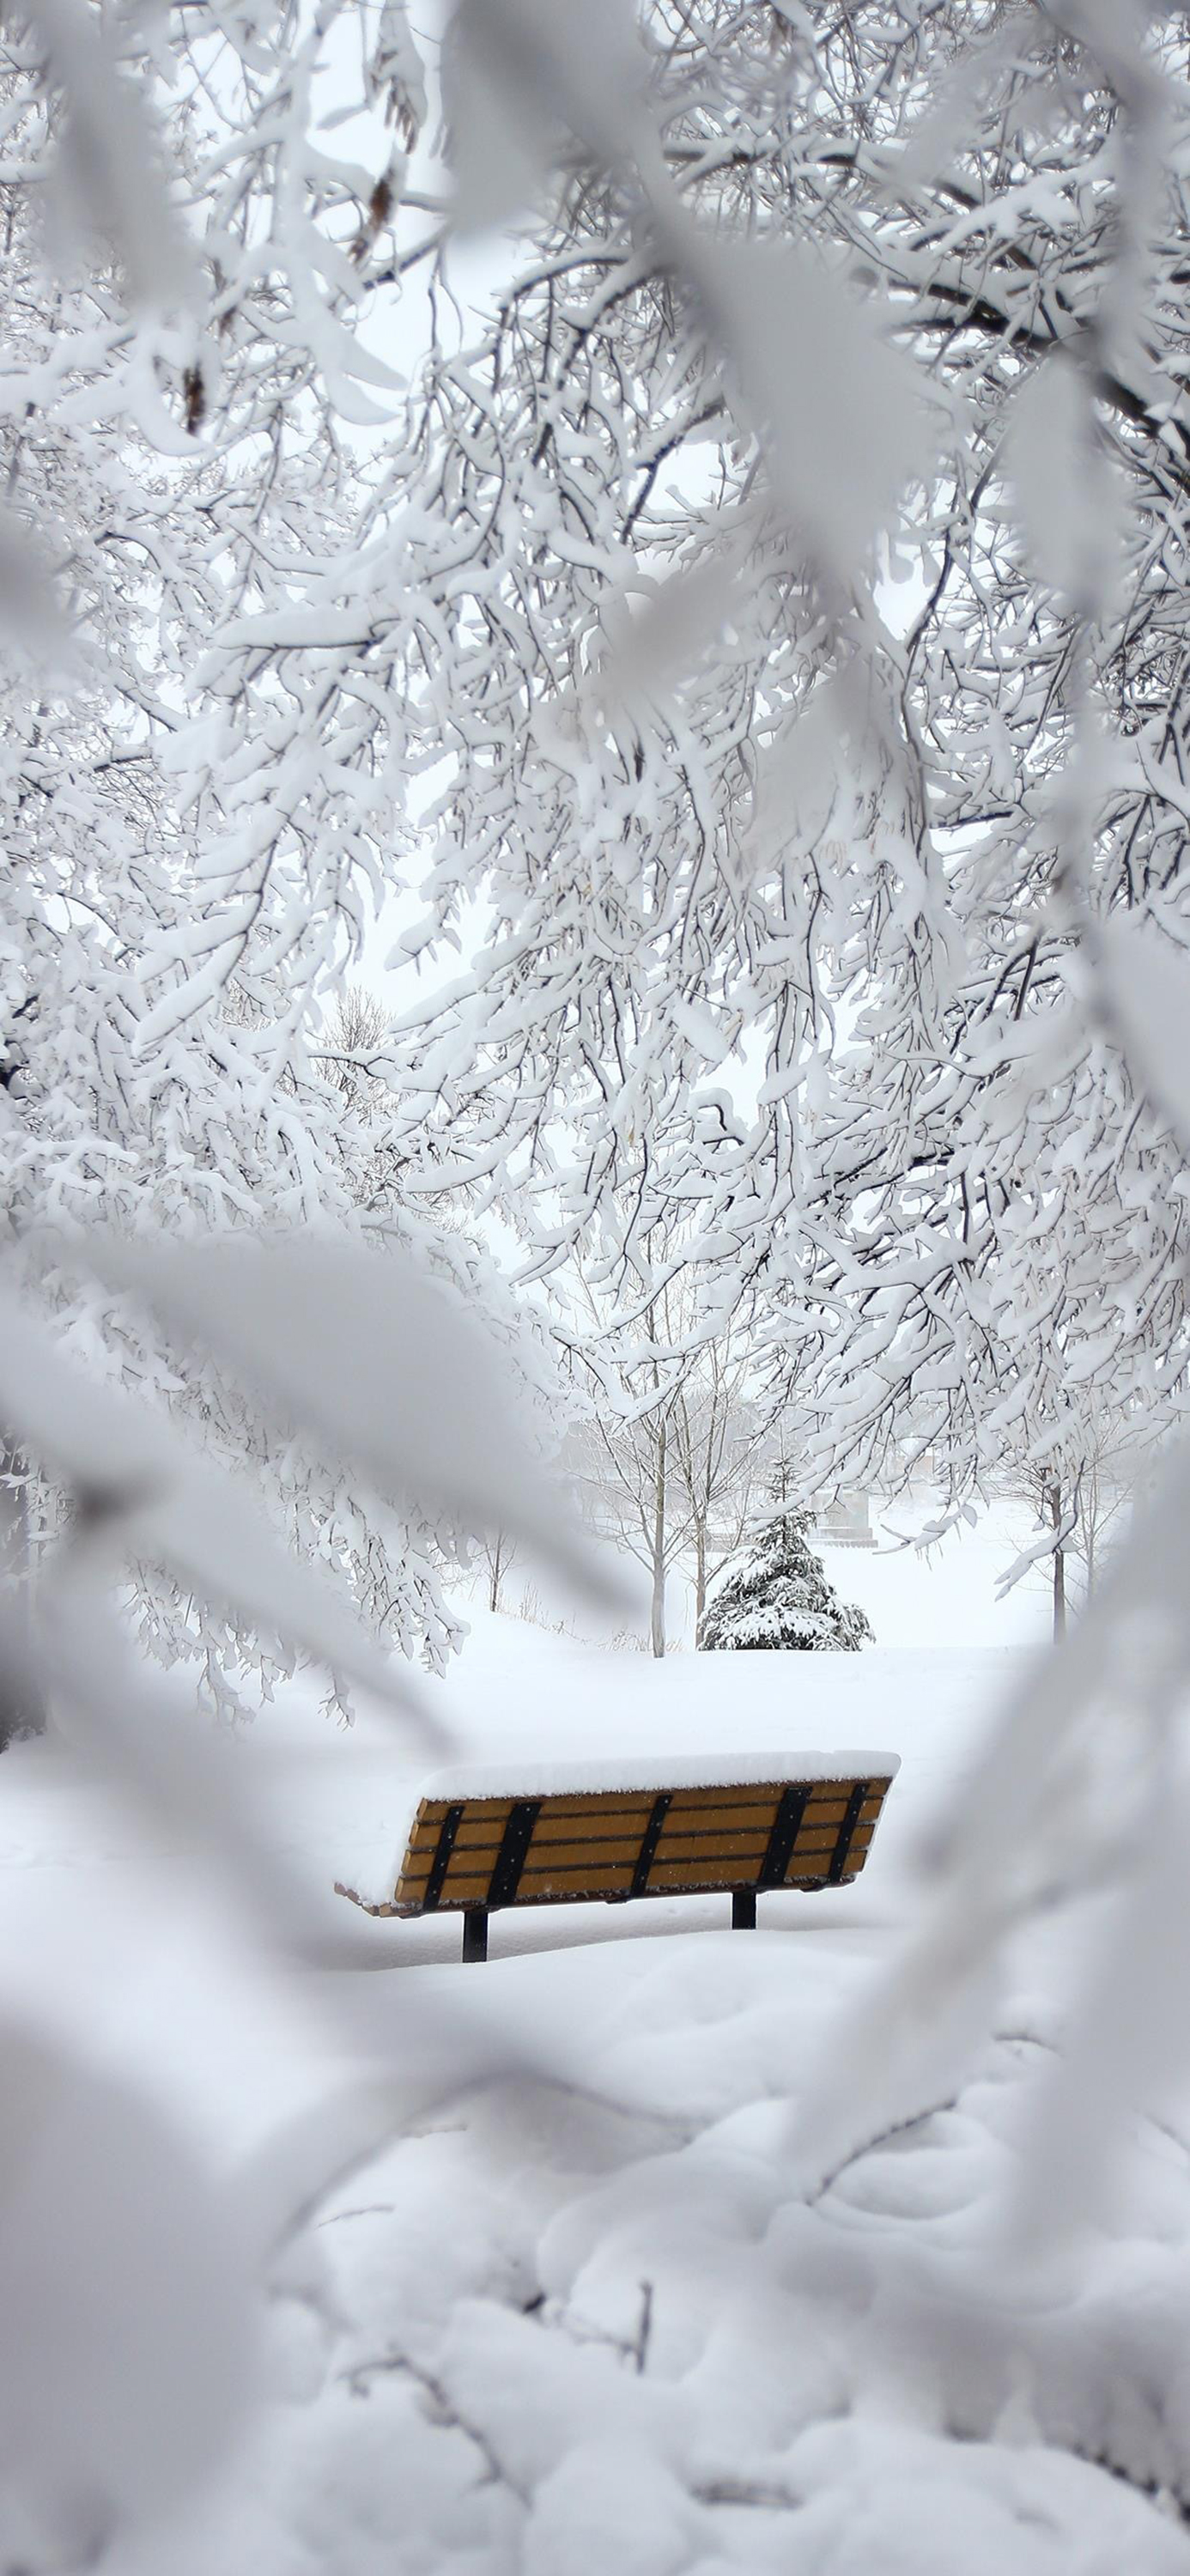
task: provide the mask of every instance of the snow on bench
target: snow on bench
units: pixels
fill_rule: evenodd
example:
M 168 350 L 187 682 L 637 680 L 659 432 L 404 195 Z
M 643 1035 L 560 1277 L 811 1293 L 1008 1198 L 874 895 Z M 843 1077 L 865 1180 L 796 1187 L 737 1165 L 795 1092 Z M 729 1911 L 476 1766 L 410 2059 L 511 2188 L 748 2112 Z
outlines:
M 590 1901 L 620 1902 L 651 1895 L 731 1892 L 735 1928 L 755 1927 L 757 1892 L 782 1887 L 810 1890 L 850 1883 L 862 1867 L 899 1760 L 891 1752 L 770 1752 L 728 1757 L 637 1757 L 594 1763 L 468 1765 L 440 1772 L 424 1783 L 401 1856 L 379 1897 L 336 1881 L 336 1891 L 375 1915 L 412 1916 L 441 1911 L 464 1913 L 464 1958 L 486 1958 L 488 1914 L 511 1906 Z

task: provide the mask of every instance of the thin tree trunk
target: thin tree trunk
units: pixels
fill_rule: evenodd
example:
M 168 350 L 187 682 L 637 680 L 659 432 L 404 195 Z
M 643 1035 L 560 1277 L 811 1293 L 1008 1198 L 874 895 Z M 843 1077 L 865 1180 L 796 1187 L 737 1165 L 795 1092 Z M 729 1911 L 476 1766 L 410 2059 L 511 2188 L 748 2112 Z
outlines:
M 501 1533 L 496 1533 L 493 1555 L 491 1561 L 491 1575 L 489 1595 L 489 1610 L 494 1613 L 498 1610 L 502 1565 L 503 1537 Z
M 666 1650 L 665 1631 L 665 1558 L 667 1428 L 664 1419 L 659 1428 L 655 1484 L 652 1553 L 651 1649 L 655 1658 L 663 1658 Z
M 695 1528 L 696 1566 L 695 1632 L 695 1646 L 699 1644 L 705 1607 L 707 1583 L 706 1552 L 706 1524 L 700 1513 Z
M 0 1443 L 0 1584 L 15 1632 L 14 1644 L 21 1654 L 31 1649 L 33 1547 L 28 1485 L 22 1460 L 7 1443 Z M 43 1733 L 47 1722 L 45 1705 L 39 1695 L 10 1678 L 0 1692 L 0 1752 L 17 1739 Z
M 1063 1638 L 1066 1632 L 1065 1551 L 1059 1544 L 1053 1551 L 1053 1635 L 1055 1642 Z M 1061 1488 L 1055 1484 L 1049 1490 L 1049 1500 L 1052 1523 L 1056 1531 L 1062 1526 Z

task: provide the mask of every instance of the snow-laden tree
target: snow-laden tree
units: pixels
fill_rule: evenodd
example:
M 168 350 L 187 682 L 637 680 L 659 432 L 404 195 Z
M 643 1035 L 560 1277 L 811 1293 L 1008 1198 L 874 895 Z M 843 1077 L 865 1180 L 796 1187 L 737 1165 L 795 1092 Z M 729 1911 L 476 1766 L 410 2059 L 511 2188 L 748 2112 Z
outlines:
M 709 1323 L 754 1298 L 782 1398 L 815 1382 L 821 1467 L 882 1454 L 905 1398 L 932 1400 L 956 1501 L 1000 1455 L 1004 1419 L 1050 1418 L 1037 1372 L 1114 1368 L 1128 1403 L 1181 1344 L 1181 1206 L 1167 1117 L 1141 1102 L 1090 927 L 1127 905 L 1167 944 L 1180 941 L 1173 690 L 1181 654 L 1176 383 L 1181 32 L 1160 14 L 938 6 L 909 18 L 887 0 L 798 14 L 654 1 L 631 23 L 501 0 L 453 19 L 444 88 L 466 220 L 530 214 L 488 326 L 467 346 L 440 322 L 451 272 L 442 212 L 408 184 L 405 149 L 423 112 L 416 65 L 395 13 L 364 14 L 348 81 L 371 159 L 350 164 L 310 132 L 343 14 L 275 12 L 267 67 L 254 11 L 225 13 L 209 61 L 186 11 L 172 21 L 178 193 L 207 263 L 185 332 L 133 335 L 155 389 L 150 419 L 236 474 L 237 571 L 201 641 L 202 723 L 183 728 L 174 757 L 204 848 L 204 887 L 150 961 L 153 1036 L 281 945 L 287 981 L 315 989 L 403 840 L 405 778 L 435 768 L 443 785 L 426 919 L 402 944 L 435 971 L 392 1039 L 392 1152 L 405 1191 L 515 1188 L 535 1267 L 550 1271 L 582 1232 L 618 1253 L 665 1213 L 693 1218 Z M 379 323 L 408 268 L 426 265 L 439 321 L 425 378 L 357 490 L 338 423 L 380 408 Z M 127 398 L 127 345 L 113 327 L 82 335 L 107 401 Z M 326 515 L 317 543 L 295 541 L 290 476 Z M 1079 725 L 1098 752 L 1073 803 L 1061 785 Z M 464 937 L 474 952 L 444 987 L 443 958 Z M 761 1093 L 732 1067 L 745 1039 Z
M 11 387 L 24 419 L 77 412 L 71 350 L 100 405 L 216 475 L 219 534 L 203 582 L 178 584 L 190 625 L 175 658 L 199 684 L 170 756 L 204 875 L 145 963 L 153 1043 L 236 975 L 314 994 L 403 845 L 405 779 L 434 767 L 443 785 L 426 919 L 402 944 L 435 973 L 392 1040 L 392 1160 L 407 1196 L 457 1182 L 517 1195 L 534 1265 L 548 1272 L 584 1230 L 614 1252 L 666 1214 L 692 1218 L 708 1323 L 753 1300 L 782 1400 L 813 1388 L 819 1469 L 882 1456 L 905 1400 L 932 1402 L 952 1502 L 980 1484 L 1021 1422 L 1040 1440 L 1084 1373 L 1113 1369 L 1119 1401 L 1138 1404 L 1181 1346 L 1182 1202 L 1167 1110 L 1141 1097 L 1100 926 L 1130 908 L 1159 950 L 1181 945 L 1177 704 L 1181 619 L 1177 308 L 1184 32 L 1161 12 L 938 6 L 909 17 L 885 0 L 797 14 L 651 1 L 638 23 L 505 0 L 453 20 L 444 78 L 465 219 L 524 216 L 491 324 L 467 347 L 440 323 L 423 383 L 356 488 L 339 425 L 382 410 L 381 320 L 411 266 L 450 284 L 443 210 L 406 182 L 420 78 L 397 13 L 362 14 L 349 72 L 340 8 L 303 18 L 234 8 L 212 29 L 180 10 L 151 57 L 133 29 L 111 35 L 159 97 L 162 64 L 177 78 L 167 129 L 181 226 L 139 288 L 148 316 L 133 333 L 76 294 Z M 54 125 L 19 87 L 55 59 L 52 10 L 13 51 L 14 131 L 39 178 Z M 367 139 L 365 163 L 312 136 L 332 62 Z M 444 988 L 443 957 L 463 937 L 479 946 Z M 732 1069 L 743 1041 L 762 1085 Z
M 809 1545 L 810 1512 L 782 1504 L 755 1534 L 745 1553 L 713 1591 L 696 1635 L 699 1650 L 857 1651 L 874 1637 L 870 1623 L 859 1605 L 843 1603 L 826 1575 L 822 1562 Z
M 584 1229 L 618 1246 L 626 1197 L 643 1232 L 661 1201 L 701 1218 L 697 1255 L 711 1316 L 754 1299 L 782 1401 L 812 1393 L 818 1472 L 881 1461 L 905 1404 L 927 1403 L 952 1505 L 978 1487 L 1022 1426 L 1038 1441 L 1088 1378 L 1138 1406 L 1184 1347 L 1181 1151 L 1124 1046 L 1102 922 L 1128 909 L 1160 950 L 1185 946 L 1179 727 L 1186 452 L 1179 408 L 1185 30 L 1164 12 L 862 5 L 779 13 L 658 3 L 637 46 L 607 35 L 593 71 L 567 11 L 525 11 L 538 71 L 511 94 L 474 13 L 458 13 L 452 109 L 462 178 L 482 167 L 488 213 L 538 174 L 533 230 L 474 346 L 437 349 L 380 514 L 355 632 L 397 674 L 422 666 L 415 714 L 452 757 L 422 945 L 459 929 L 481 876 L 494 916 L 490 941 L 408 1037 L 406 1101 L 435 1104 L 448 1168 L 541 1179 L 532 1257 L 547 1271 Z M 744 1032 L 765 1063 L 754 1114 L 732 1056 Z M 408 646 L 406 570 L 415 536 L 422 575 Z M 475 1113 L 462 1146 L 448 1132 L 462 1099 Z
M 414 64 L 398 10 L 230 10 L 126 20 L 36 0 L 0 44 L 7 320 L 0 379 L 7 619 L 0 645 L 0 822 L 6 859 L 0 891 L 0 1188 L 31 1292 L 55 1316 L 64 1348 L 190 1419 L 213 1454 L 252 1481 L 275 1528 L 349 1578 L 361 1606 L 397 1647 L 440 1664 L 461 1633 L 442 1580 L 466 1535 L 408 1498 L 394 1510 L 302 1448 L 268 1440 L 244 1390 L 157 1330 L 142 1304 L 89 1278 L 85 1236 L 97 1222 L 121 1236 L 324 1229 L 417 1256 L 511 1348 L 522 1326 L 487 1257 L 453 1224 L 409 1203 L 334 1043 L 334 995 L 402 848 L 401 797 L 382 695 L 353 655 L 350 717 L 309 631 L 301 670 L 280 671 L 247 640 L 262 599 L 287 603 L 310 562 L 344 558 L 355 540 L 362 472 L 342 425 L 384 417 L 365 384 L 392 398 L 394 375 L 354 332 L 392 252 L 390 219 L 418 113 Z M 144 1557 L 136 1590 L 144 1640 L 165 1658 L 194 1657 L 215 1702 L 235 1705 L 235 1662 L 263 1651 L 249 1621 L 223 1620 Z M 373 171 L 327 157 L 314 139 L 330 75 L 367 117 Z M 26 1548 L 53 1534 L 59 1505 L 11 1439 L 4 1454 Z M 527 1335 L 524 1383 L 529 1412 L 552 1380 L 545 1340 Z

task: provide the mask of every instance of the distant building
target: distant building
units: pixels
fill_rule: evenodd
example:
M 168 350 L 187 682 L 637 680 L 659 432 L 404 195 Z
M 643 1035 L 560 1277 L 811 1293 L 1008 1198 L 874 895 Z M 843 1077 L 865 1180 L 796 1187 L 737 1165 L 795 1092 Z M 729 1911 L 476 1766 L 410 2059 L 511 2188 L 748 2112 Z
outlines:
M 854 1490 L 839 1495 L 817 1508 L 813 1536 L 820 1545 L 835 1547 L 871 1547 L 876 1545 L 876 1536 L 871 1526 L 869 1497 L 866 1493 Z

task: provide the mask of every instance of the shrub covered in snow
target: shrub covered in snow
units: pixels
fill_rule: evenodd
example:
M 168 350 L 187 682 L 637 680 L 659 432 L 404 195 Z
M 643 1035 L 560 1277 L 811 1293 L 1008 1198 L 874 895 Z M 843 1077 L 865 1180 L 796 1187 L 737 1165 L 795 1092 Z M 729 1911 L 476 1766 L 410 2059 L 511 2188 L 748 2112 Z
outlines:
M 734 1572 L 730 1572 L 709 1603 L 698 1634 L 698 1647 L 708 1651 L 748 1649 L 818 1650 L 857 1649 L 875 1633 L 861 1608 L 841 1601 L 808 1543 L 810 1516 L 805 1510 L 782 1508 L 764 1528 Z

